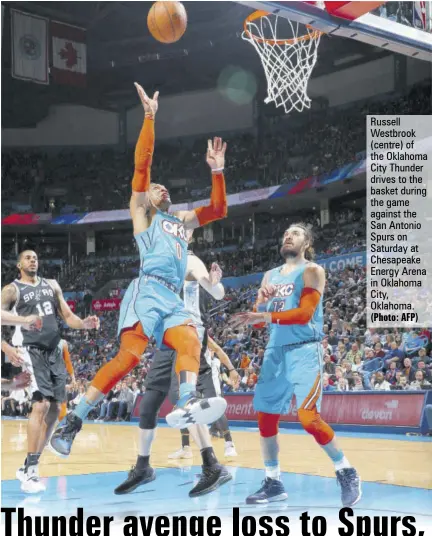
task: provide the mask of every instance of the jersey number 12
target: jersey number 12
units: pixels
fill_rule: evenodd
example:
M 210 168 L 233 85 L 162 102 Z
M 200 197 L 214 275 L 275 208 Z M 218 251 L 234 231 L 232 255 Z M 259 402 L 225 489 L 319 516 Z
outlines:
M 36 306 L 39 316 L 43 317 L 44 316 L 53 314 L 53 310 L 52 303 L 48 301 L 41 304 L 43 305 L 38 304 Z

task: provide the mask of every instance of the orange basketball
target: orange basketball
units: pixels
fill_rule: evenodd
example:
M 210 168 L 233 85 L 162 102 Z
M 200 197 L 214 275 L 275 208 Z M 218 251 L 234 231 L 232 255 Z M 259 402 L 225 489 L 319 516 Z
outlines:
M 179 40 L 183 35 L 187 26 L 187 14 L 185 8 L 181 2 L 173 1 L 158 1 L 153 4 L 148 14 L 147 21 L 149 30 L 153 37 L 160 42 L 165 43 L 173 43 Z

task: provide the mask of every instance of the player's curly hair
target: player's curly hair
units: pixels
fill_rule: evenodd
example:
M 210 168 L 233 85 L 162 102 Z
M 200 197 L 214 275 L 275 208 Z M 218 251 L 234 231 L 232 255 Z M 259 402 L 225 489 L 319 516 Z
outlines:
M 301 228 L 304 232 L 308 245 L 305 251 L 305 258 L 310 261 L 314 260 L 315 256 L 315 251 L 313 247 L 314 238 L 313 233 L 310 227 L 303 222 L 298 222 L 290 225 L 289 227 L 297 227 Z

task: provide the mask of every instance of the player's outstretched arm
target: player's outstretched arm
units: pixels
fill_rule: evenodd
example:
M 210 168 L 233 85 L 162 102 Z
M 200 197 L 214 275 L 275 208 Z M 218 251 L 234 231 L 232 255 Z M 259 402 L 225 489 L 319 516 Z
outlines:
M 227 202 L 225 180 L 223 172 L 225 163 L 225 155 L 227 144 L 221 138 L 215 137 L 214 140 L 208 140 L 208 145 L 206 159 L 212 173 L 212 189 L 211 193 L 210 204 L 190 211 L 180 211 L 176 214 L 184 223 L 186 228 L 193 229 L 227 217 Z
M 63 293 L 57 281 L 55 280 L 48 280 L 55 293 L 57 300 L 57 306 L 58 312 L 68 326 L 73 329 L 89 330 L 92 329 L 99 329 L 100 322 L 97 316 L 89 316 L 84 319 L 82 319 L 73 313 L 69 306 L 64 298 Z
M 225 292 L 223 285 L 220 281 L 222 277 L 222 271 L 216 263 L 212 263 L 211 272 L 210 274 L 202 261 L 202 260 L 195 256 L 188 256 L 187 271 L 214 299 L 221 300 L 224 298 Z
M 228 369 L 229 373 L 229 377 L 232 383 L 234 388 L 237 388 L 240 383 L 240 377 L 238 373 L 232 364 L 232 363 L 228 356 L 220 346 L 210 337 L 208 337 L 208 346 L 210 350 L 214 351 L 216 355 L 219 359 L 222 364 Z
M 42 318 L 36 315 L 30 315 L 26 317 L 16 315 L 8 311 L 1 311 L 1 326 L 20 326 L 24 329 L 31 331 L 38 331 L 42 328 L 43 322 Z
M 158 107 L 158 100 L 159 92 L 154 93 L 152 100 L 149 98 L 144 90 L 139 84 L 135 83 L 136 88 L 145 112 L 144 120 L 136 146 L 135 150 L 134 167 L 134 173 L 132 181 L 132 193 L 130 201 L 130 210 L 133 223 L 134 234 L 138 234 L 146 230 L 150 224 L 149 213 L 151 206 L 149 195 L 150 184 L 151 180 L 151 167 L 154 150 L 155 136 L 154 123 L 156 114 Z

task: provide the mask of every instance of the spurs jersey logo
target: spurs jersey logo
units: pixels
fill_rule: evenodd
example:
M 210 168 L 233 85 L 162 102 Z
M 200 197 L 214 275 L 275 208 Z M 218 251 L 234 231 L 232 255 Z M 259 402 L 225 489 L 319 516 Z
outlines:
M 293 293 L 294 289 L 294 285 L 293 283 L 289 283 L 289 284 L 276 285 L 276 290 L 275 297 L 284 298 L 289 296 Z
M 49 288 L 48 289 L 44 289 L 33 291 L 26 293 L 23 297 L 25 303 L 29 302 L 30 300 L 35 299 L 38 301 L 45 297 L 54 297 L 53 289 Z
M 183 224 L 169 221 L 170 220 L 163 220 L 162 223 L 162 227 L 165 232 L 177 238 L 179 238 L 185 242 L 187 242 L 186 230 L 185 229 Z

